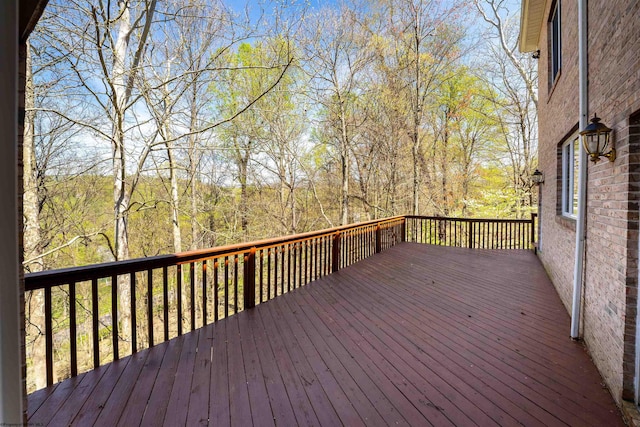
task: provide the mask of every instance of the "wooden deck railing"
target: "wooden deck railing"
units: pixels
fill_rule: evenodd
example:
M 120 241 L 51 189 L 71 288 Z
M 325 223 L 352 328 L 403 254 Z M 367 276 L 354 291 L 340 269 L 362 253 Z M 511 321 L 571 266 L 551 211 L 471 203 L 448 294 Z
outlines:
M 36 328 L 44 334 L 47 384 L 86 371 L 171 338 L 252 307 L 405 241 L 476 248 L 529 248 L 533 242 L 535 220 L 488 220 L 406 216 L 400 216 L 296 235 L 184 253 L 25 274 L 25 290 L 31 293 L 39 293 L 44 305 L 44 319 Z M 33 325 L 39 319 L 28 319 Z M 79 360 L 78 354 L 88 355 Z
M 43 292 L 44 312 L 43 324 L 35 326 L 44 334 L 47 386 L 54 383 L 54 370 L 58 379 L 73 376 L 137 351 L 182 334 L 186 329 L 190 330 L 221 319 L 304 285 L 399 243 L 404 237 L 404 217 L 395 217 L 302 234 L 247 243 L 168 255 L 26 274 L 25 279 L 26 292 Z M 77 358 L 79 354 L 91 354 L 84 363 Z M 28 319 L 33 324 L 38 319 Z
M 531 249 L 535 241 L 535 230 L 537 214 L 532 214 L 530 219 L 467 219 L 442 217 L 406 216 L 407 241 L 439 245 L 483 249 Z

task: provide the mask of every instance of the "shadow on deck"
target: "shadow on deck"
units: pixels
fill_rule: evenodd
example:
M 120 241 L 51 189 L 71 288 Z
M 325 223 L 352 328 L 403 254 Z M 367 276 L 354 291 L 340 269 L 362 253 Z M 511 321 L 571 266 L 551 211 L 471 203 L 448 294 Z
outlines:
M 540 263 L 531 251 L 475 250 L 404 243 L 301 288 L 216 323 L 34 393 L 28 397 L 29 422 L 56 425 L 231 425 L 413 425 L 547 425 L 624 425 L 620 413 L 581 343 L 569 340 L 569 317 Z

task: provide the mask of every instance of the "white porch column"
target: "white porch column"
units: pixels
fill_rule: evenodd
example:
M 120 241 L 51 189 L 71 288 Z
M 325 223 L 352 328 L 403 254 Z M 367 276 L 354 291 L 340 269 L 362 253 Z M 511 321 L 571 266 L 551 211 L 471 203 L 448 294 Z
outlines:
M 0 70 L 0 424 L 22 424 L 22 402 L 20 321 L 18 235 L 18 201 L 17 197 L 18 161 L 17 153 L 18 111 L 18 0 L 0 1 Z

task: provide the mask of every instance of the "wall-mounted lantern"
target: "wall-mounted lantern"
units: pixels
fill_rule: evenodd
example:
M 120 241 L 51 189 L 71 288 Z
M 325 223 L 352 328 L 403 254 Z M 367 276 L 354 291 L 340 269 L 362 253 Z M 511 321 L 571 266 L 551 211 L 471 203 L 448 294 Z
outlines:
M 611 163 L 616 159 L 616 151 L 611 145 L 611 135 L 612 129 L 601 123 L 599 118 L 594 114 L 590 124 L 582 131 L 580 133 L 585 151 L 588 153 L 592 162 L 597 163 L 600 159 L 600 157 L 607 157 Z
M 540 171 L 537 169 L 536 169 L 531 176 L 531 180 L 533 184 L 538 185 L 544 183 L 544 174 Z

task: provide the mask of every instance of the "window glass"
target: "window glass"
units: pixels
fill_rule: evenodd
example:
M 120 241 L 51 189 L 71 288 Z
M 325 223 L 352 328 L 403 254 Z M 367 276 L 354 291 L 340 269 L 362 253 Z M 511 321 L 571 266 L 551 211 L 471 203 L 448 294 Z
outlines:
M 553 7 L 550 22 L 550 56 L 551 76 L 550 83 L 554 82 L 561 68 L 561 33 L 560 10 L 560 3 L 558 0 Z
M 562 214 L 566 216 L 575 217 L 578 209 L 579 161 L 580 146 L 578 137 L 574 136 L 562 145 L 562 174 L 561 178 L 562 188 Z

